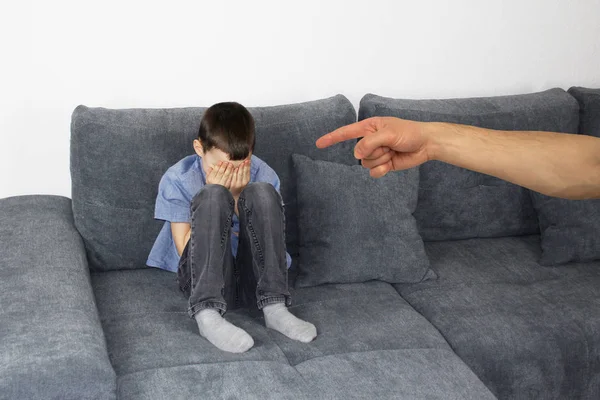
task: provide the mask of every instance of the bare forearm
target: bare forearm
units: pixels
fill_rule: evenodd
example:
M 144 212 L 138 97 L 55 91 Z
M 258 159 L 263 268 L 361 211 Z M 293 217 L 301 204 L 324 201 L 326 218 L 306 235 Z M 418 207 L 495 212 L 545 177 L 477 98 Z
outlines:
M 174 239 L 177 251 L 180 258 L 182 254 L 185 247 L 190 239 L 191 233 L 191 228 L 185 235 L 183 238 L 183 241 L 180 241 L 175 238 Z
M 427 126 L 427 133 L 430 137 L 432 159 L 438 160 L 479 172 L 495 176 L 505 180 L 551 196 L 576 199 L 593 198 L 600 198 L 600 139 L 588 136 L 534 131 L 498 131 L 457 124 L 435 123 Z
M 190 239 L 191 235 L 191 228 L 186 235 L 184 239 L 183 247 L 184 249 Z

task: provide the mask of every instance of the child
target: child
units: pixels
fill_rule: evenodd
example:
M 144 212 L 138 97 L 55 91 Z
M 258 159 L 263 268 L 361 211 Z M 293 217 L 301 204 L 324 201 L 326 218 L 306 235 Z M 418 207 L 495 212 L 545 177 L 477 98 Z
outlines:
M 221 350 L 238 353 L 245 352 L 253 346 L 253 339 L 248 333 L 222 318 L 227 309 L 255 306 L 263 311 L 266 325 L 297 341 L 309 342 L 317 336 L 315 326 L 294 316 L 287 309 L 291 304 L 287 275 L 291 260 L 285 249 L 283 203 L 279 192 L 280 184 L 278 176 L 265 162 L 252 155 L 255 142 L 254 120 L 246 108 L 236 102 L 217 103 L 206 110 L 201 120 L 198 137 L 192 142 L 196 154 L 187 156 L 168 169 L 160 181 L 154 217 L 166 221 L 150 253 L 147 264 L 178 273 L 179 287 L 189 299 L 189 315 L 196 320 L 201 335 Z

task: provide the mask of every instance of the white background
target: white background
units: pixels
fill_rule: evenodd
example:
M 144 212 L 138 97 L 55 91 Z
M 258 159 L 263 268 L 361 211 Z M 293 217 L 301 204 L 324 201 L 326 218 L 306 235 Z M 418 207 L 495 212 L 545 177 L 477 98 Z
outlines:
M 437 98 L 515 94 L 576 85 L 600 88 L 600 0 L 448 0 L 412 1 L 377 0 L 313 1 L 146 1 L 109 0 L 99 1 L 33 0 L 14 2 L 3 1 L 0 10 L 0 197 L 38 193 L 70 196 L 69 152 L 69 128 L 71 112 L 79 104 L 117 108 L 146 107 L 207 106 L 219 101 L 236 100 L 247 106 L 279 104 L 317 99 L 343 93 L 357 106 L 363 94 L 370 92 L 391 97 Z

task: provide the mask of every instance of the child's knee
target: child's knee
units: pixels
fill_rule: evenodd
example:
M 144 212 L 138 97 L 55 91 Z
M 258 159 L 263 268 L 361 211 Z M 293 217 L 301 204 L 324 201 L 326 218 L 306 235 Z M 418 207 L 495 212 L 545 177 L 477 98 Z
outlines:
M 233 205 L 234 201 L 232 196 L 229 190 L 222 185 L 216 184 L 206 184 L 192 199 L 192 209 L 195 209 L 202 204 L 203 205 L 211 203 L 219 205 Z
M 242 192 L 240 196 L 241 198 L 242 196 L 248 201 L 255 200 L 261 202 L 280 202 L 280 198 L 279 194 L 272 184 L 264 182 L 255 182 L 247 185 Z

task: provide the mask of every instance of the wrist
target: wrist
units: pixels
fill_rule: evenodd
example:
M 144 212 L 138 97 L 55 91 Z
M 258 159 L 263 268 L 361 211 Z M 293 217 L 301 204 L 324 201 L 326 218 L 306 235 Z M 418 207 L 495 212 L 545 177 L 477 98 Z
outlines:
M 453 141 L 452 137 L 456 134 L 454 124 L 439 122 L 428 122 L 423 125 L 422 133 L 425 138 L 426 152 L 429 160 L 445 161 L 446 157 L 446 154 Z

